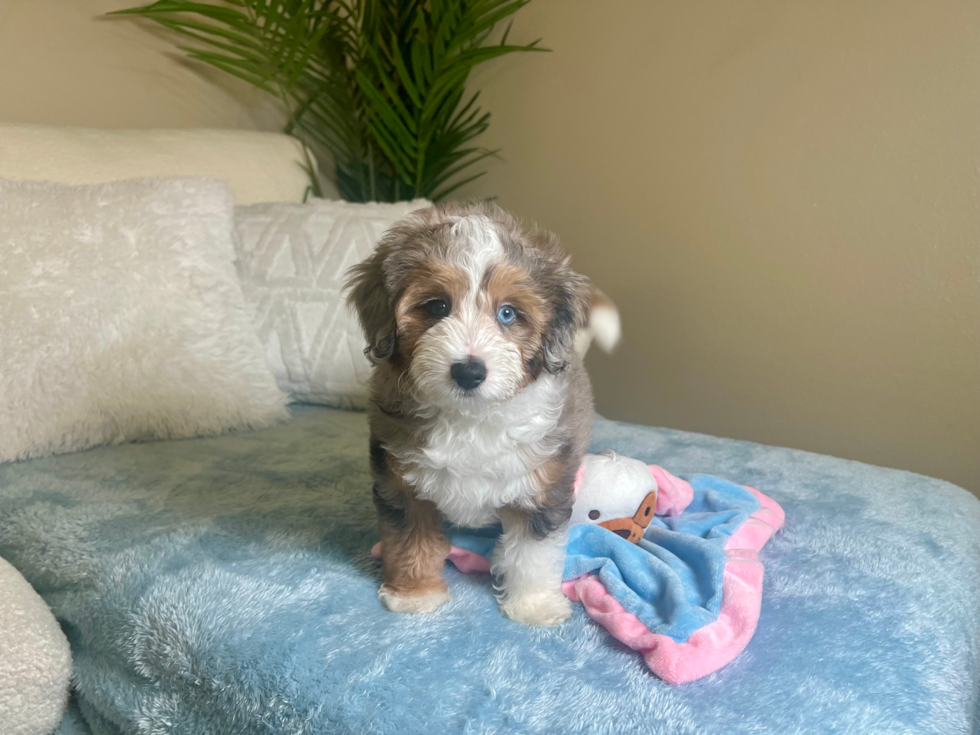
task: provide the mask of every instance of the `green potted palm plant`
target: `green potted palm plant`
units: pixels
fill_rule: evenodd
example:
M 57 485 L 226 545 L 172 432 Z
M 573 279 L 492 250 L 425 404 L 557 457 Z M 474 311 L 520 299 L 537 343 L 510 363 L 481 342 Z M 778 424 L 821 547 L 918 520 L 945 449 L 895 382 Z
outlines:
M 161 0 L 115 13 L 148 19 L 180 35 L 185 42 L 179 46 L 189 57 L 231 74 L 276 97 L 287 112 L 286 131 L 327 156 L 332 164 L 329 170 L 341 196 L 348 201 L 397 201 L 423 197 L 437 202 L 484 173 L 473 167 L 496 152 L 480 147 L 476 141 L 489 125 L 490 114 L 478 105 L 479 93 L 466 91 L 470 72 L 478 65 L 514 52 L 542 51 L 538 41 L 518 46 L 507 42 L 513 15 L 531 0 Z M 312 163 L 308 160 L 312 194 L 321 195 Z M 507 21 L 506 31 L 496 37 L 493 32 Z

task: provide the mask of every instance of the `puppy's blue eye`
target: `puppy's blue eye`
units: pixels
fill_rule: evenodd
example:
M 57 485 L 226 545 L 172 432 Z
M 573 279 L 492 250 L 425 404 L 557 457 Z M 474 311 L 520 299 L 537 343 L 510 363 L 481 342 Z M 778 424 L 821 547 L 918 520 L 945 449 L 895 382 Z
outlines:
M 450 306 L 445 300 L 435 299 L 425 303 L 422 308 L 431 316 L 435 318 L 443 318 L 449 315 L 450 311 Z
M 497 313 L 497 319 L 501 324 L 508 325 L 512 324 L 515 320 L 517 315 L 515 309 L 509 305 L 505 305 L 500 307 Z

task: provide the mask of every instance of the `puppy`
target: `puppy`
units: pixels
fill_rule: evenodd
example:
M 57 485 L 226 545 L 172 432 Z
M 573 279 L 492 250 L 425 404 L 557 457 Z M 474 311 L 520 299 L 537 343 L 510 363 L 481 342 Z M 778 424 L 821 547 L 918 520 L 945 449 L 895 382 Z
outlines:
M 497 545 L 493 565 L 502 611 L 515 621 L 535 625 L 559 624 L 570 615 L 570 603 L 560 590 L 575 477 L 589 442 L 593 410 L 592 388 L 580 357 L 591 338 L 589 318 L 594 292 L 586 278 L 573 271 L 554 234 L 524 227 L 494 203 L 452 204 L 417 211 L 391 228 L 370 257 L 350 270 L 348 302 L 356 311 L 368 344 L 365 353 L 375 366 L 370 384 L 370 458 L 383 552 L 381 602 L 393 612 L 432 612 L 451 598 L 441 571 L 450 546 L 442 530 L 443 518 L 466 528 L 502 523 L 503 533 Z M 618 312 L 604 299 L 605 315 L 600 344 L 614 343 L 618 333 Z

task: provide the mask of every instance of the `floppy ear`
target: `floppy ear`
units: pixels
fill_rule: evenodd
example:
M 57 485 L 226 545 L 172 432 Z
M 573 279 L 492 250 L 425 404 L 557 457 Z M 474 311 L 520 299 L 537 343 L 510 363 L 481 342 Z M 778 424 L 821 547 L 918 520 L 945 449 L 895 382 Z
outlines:
M 554 296 L 552 302 L 553 313 L 544 342 L 544 367 L 549 373 L 556 374 L 565 370 L 570 360 L 574 345 L 576 334 L 587 325 L 591 304 L 591 286 L 587 278 L 571 270 L 566 259 L 559 268 L 553 282 Z
M 390 358 L 395 349 L 397 338 L 394 306 L 386 284 L 383 263 L 391 249 L 382 245 L 366 260 L 350 269 L 345 287 L 349 292 L 347 299 L 348 306 L 356 311 L 367 342 L 364 352 L 372 364 L 376 365 Z

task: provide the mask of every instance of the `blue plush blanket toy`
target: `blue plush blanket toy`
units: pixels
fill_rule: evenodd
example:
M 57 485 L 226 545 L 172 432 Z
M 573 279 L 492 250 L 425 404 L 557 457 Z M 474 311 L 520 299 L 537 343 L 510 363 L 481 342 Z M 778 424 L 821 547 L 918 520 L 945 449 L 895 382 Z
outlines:
M 779 504 L 756 490 L 707 475 L 695 475 L 686 482 L 661 468 L 606 451 L 586 456 L 578 474 L 562 590 L 573 600 L 581 602 L 590 616 L 623 643 L 642 654 L 651 671 L 668 683 L 681 684 L 700 678 L 731 662 L 746 646 L 758 625 L 764 570 L 757 553 L 782 524 L 785 516 Z M 500 527 L 469 529 L 446 526 L 452 549 L 447 559 L 463 572 L 489 572 Z M 372 552 L 380 556 L 380 544 Z

